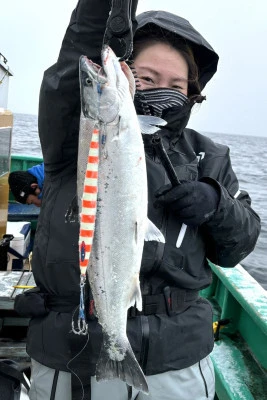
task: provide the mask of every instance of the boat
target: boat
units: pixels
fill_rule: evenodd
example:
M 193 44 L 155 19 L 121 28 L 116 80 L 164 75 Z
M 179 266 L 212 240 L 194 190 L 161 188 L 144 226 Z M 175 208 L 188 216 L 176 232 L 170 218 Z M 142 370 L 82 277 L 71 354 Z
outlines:
M 0 95 L 0 108 L 4 108 L 5 110 L 7 107 L 8 95 L 9 85 L 9 78 L 14 75 L 13 74 L 9 66 L 8 65 L 8 61 L 5 56 L 1 53 L 0 54 L 0 88 L 1 86 Z
M 11 111 L 7 109 L 8 96 L 9 82 L 9 78 L 13 75 L 8 65 L 8 62 L 5 56 L 0 52 L 0 190 L 0 239 L 5 232 L 7 212 L 8 188 L 8 177 L 10 161 L 11 147 L 11 142 L 13 119 L 13 115 Z
M 201 291 L 201 295 L 209 300 L 212 304 L 214 320 L 213 326 L 215 342 L 213 351 L 211 355 L 215 370 L 216 390 L 216 400 L 262 400 L 267 399 L 267 293 L 255 279 L 239 264 L 234 268 L 222 268 L 210 263 L 213 276 L 212 284 L 207 288 Z M 0 358 L 9 358 L 17 360 L 29 361 L 25 347 L 27 329 L 29 318 L 23 318 L 16 314 L 13 308 L 16 295 L 24 291 L 23 286 L 30 286 L 34 284 L 29 260 L 22 270 L 12 271 L 0 271 Z M 10 192 L 8 208 L 8 221 L 29 221 L 31 225 L 31 235 L 33 240 L 38 219 L 39 208 L 16 203 Z M 26 170 L 30 167 L 41 162 L 41 158 L 17 155 L 11 155 L 11 171 L 18 170 Z
M 234 268 L 222 268 L 210 263 L 213 275 L 212 285 L 202 291 L 201 295 L 209 300 L 212 304 L 214 317 L 214 332 L 215 340 L 214 349 L 211 355 L 215 369 L 216 383 L 216 399 L 224 400 L 244 399 L 248 400 L 257 399 L 262 400 L 267 398 L 267 293 L 253 277 L 239 264 Z M 13 309 L 14 297 L 25 289 L 14 289 L 7 298 L 0 297 L 0 303 L 1 313 L 5 312 L 5 316 L 1 318 L 3 328 L 9 327 L 10 332 L 14 326 L 17 330 L 16 337 L 20 331 L 22 337 L 18 341 L 10 340 L 5 342 L 5 346 L 0 348 L 0 357 L 19 358 L 26 359 L 25 344 L 26 330 L 29 320 L 15 315 Z M 29 221 L 31 225 L 31 234 L 34 238 L 39 212 L 39 208 L 16 203 L 11 193 L 9 196 L 8 217 L 10 221 Z M 11 171 L 18 170 L 25 170 L 30 167 L 41 162 L 42 158 L 14 155 L 11 158 Z M 13 286 L 32 285 L 33 279 L 30 269 L 24 269 L 24 271 L 15 271 Z

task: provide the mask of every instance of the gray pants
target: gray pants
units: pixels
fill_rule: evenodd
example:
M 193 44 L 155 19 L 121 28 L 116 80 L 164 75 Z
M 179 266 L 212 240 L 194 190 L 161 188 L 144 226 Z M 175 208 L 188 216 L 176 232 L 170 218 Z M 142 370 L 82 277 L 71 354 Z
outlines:
M 172 371 L 147 377 L 149 391 L 149 395 L 133 390 L 132 400 L 213 400 L 215 393 L 215 383 L 213 366 L 209 356 L 192 366 L 181 370 Z M 49 400 L 50 398 L 54 378 L 55 370 L 42 365 L 34 360 L 32 360 L 32 380 L 30 392 L 30 400 Z M 95 378 L 91 378 L 91 386 L 92 400 L 101 400 L 105 399 L 114 400 L 128 400 L 128 394 L 126 384 L 119 380 L 107 381 L 100 383 L 96 382 Z M 60 371 L 55 396 L 55 400 L 71 400 L 71 377 L 70 373 Z

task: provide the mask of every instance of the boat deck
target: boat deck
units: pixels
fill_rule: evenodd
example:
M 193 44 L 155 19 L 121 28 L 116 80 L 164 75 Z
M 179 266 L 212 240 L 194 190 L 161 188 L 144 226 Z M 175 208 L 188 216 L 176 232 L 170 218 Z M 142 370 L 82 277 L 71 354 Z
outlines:
M 38 218 L 41 209 L 34 205 L 20 204 L 21 203 L 10 202 L 8 205 L 8 221 L 13 222 L 23 221 L 27 221 L 31 222 L 31 227 L 33 233 L 36 230 Z
M 1 333 L 0 338 L 0 358 L 8 358 L 21 361 L 29 361 L 29 357 L 26 352 L 26 335 L 29 322 L 29 318 L 25 318 L 18 315 L 14 310 L 14 305 L 15 297 L 26 289 L 16 288 L 14 286 L 34 286 L 35 284 L 32 272 L 30 271 L 0 271 L 0 307 L 1 311 L 0 324 L 0 329 Z

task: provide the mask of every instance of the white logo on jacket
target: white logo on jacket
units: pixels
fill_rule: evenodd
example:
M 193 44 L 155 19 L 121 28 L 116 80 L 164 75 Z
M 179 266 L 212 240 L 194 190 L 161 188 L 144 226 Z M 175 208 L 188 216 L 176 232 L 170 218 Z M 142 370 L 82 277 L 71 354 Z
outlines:
M 196 156 L 198 160 L 198 164 L 201 160 L 203 160 L 205 156 L 205 152 L 198 152 L 200 153 Z

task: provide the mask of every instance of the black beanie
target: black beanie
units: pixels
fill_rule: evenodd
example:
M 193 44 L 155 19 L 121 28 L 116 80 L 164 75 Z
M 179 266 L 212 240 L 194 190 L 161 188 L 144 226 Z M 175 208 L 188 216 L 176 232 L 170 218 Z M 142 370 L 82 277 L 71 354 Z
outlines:
M 21 203 L 25 204 L 27 199 L 28 195 L 33 194 L 35 194 L 35 188 L 31 188 L 31 184 L 36 183 L 37 183 L 37 178 L 28 172 L 26 171 L 15 171 L 10 173 L 8 180 L 9 185 L 10 189 L 16 200 L 17 201 Z

